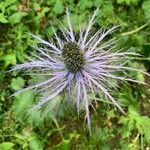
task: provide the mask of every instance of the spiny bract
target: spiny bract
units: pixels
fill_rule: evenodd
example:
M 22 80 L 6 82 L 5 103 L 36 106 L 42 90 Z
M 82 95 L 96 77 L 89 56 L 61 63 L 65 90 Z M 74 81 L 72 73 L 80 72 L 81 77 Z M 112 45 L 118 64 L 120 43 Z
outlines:
M 123 81 L 128 81 L 145 84 L 144 82 L 133 79 L 129 77 L 125 76 L 121 76 L 117 75 L 118 72 L 133 71 L 148 74 L 140 70 L 129 67 L 127 65 L 128 60 L 130 60 L 130 56 L 135 56 L 139 55 L 129 50 L 128 51 L 114 50 L 116 48 L 117 42 L 113 39 L 106 42 L 105 40 L 106 36 L 114 32 L 117 27 L 115 26 L 107 30 L 101 29 L 96 32 L 97 33 L 92 34 L 91 30 L 98 12 L 98 8 L 93 15 L 89 20 L 89 22 L 87 26 L 80 29 L 78 37 L 73 30 L 73 27 L 70 18 L 70 14 L 67 8 L 66 13 L 68 28 L 60 29 L 62 34 L 60 38 L 54 30 L 54 42 L 50 41 L 46 41 L 42 39 L 38 36 L 32 35 L 38 42 L 42 44 L 42 47 L 35 47 L 38 53 L 33 55 L 35 57 L 30 57 L 30 61 L 25 63 L 16 65 L 12 70 L 23 69 L 27 71 L 39 74 L 39 75 L 47 77 L 47 79 L 36 84 L 28 87 L 17 92 L 15 94 L 26 91 L 26 90 L 35 89 L 41 96 L 38 102 L 31 109 L 41 109 L 51 101 L 52 101 L 60 94 L 65 91 L 69 95 L 73 105 L 76 104 L 78 114 L 81 110 L 85 110 L 85 117 L 87 121 L 90 130 L 90 120 L 89 107 L 92 103 L 89 95 L 94 95 L 92 99 L 94 99 L 96 93 L 102 92 L 120 111 L 124 113 L 123 109 L 121 107 L 117 101 L 112 97 L 110 91 L 112 90 L 108 87 L 112 86 L 112 80 Z

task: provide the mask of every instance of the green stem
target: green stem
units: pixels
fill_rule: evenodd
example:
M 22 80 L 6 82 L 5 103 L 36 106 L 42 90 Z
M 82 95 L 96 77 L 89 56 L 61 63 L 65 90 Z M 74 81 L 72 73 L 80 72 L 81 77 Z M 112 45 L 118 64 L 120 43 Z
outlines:
M 59 132 L 62 139 L 63 140 L 64 140 L 61 130 L 58 124 L 56 119 L 53 119 L 57 127 Z
M 142 60 L 140 61 L 146 60 L 150 61 L 150 58 L 144 58 L 138 57 L 140 58 L 136 57 L 130 57 L 133 61 L 133 59 L 136 60 Z
M 147 26 L 149 24 L 145 24 L 140 27 L 134 30 L 127 32 L 122 33 L 121 35 L 124 36 L 132 34 L 137 32 L 141 30 Z

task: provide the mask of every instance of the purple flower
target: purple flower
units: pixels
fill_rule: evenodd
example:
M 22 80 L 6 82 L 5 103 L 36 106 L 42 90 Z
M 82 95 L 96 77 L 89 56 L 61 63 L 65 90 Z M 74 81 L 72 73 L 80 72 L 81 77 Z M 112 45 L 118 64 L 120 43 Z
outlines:
M 24 62 L 26 63 L 16 65 L 12 70 L 24 69 L 24 70 L 47 77 L 45 80 L 35 84 L 15 93 L 16 94 L 32 89 L 35 89 L 42 96 L 39 100 L 31 109 L 40 109 L 49 102 L 54 100 L 54 98 L 63 92 L 65 92 L 72 103 L 72 104 L 77 106 L 76 107 L 79 114 L 81 110 L 85 110 L 85 117 L 87 121 L 90 130 L 90 121 L 89 106 L 92 105 L 92 101 L 89 95 L 93 95 L 94 98 L 97 93 L 101 92 L 123 113 L 125 113 L 118 102 L 112 97 L 111 93 L 111 89 L 112 81 L 129 81 L 137 83 L 145 84 L 144 82 L 128 77 L 128 73 L 126 76 L 122 76 L 116 75 L 120 72 L 130 71 L 139 72 L 146 74 L 148 74 L 140 70 L 132 68 L 127 66 L 128 60 L 129 62 L 131 56 L 137 56 L 139 55 L 129 50 L 127 51 L 123 51 L 121 50 L 115 51 L 117 43 L 114 39 L 107 41 L 104 40 L 108 35 L 115 31 L 117 27 L 115 26 L 107 30 L 101 29 L 96 32 L 97 33 L 92 34 L 92 27 L 95 22 L 95 18 L 98 12 L 98 8 L 90 19 L 85 31 L 81 28 L 78 35 L 74 33 L 72 23 L 71 25 L 70 15 L 68 9 L 66 12 L 68 28 L 61 29 L 61 36 L 60 38 L 54 30 L 54 42 L 50 41 L 46 41 L 42 39 L 38 36 L 32 35 L 42 46 L 40 47 L 35 47 L 38 53 L 31 57 L 29 62 Z

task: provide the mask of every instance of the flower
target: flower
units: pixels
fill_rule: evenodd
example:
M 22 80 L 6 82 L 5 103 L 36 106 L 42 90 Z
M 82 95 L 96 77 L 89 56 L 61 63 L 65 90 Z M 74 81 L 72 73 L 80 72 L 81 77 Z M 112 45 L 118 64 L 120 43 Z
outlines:
M 130 56 L 136 56 L 139 55 L 129 50 L 128 51 L 118 50 L 116 52 L 116 43 L 115 38 L 105 42 L 105 38 L 110 34 L 116 30 L 117 26 L 115 26 L 107 30 L 102 29 L 98 30 L 95 34 L 92 34 L 92 27 L 95 22 L 95 18 L 98 13 L 98 9 L 94 12 L 93 16 L 89 20 L 89 22 L 85 30 L 81 28 L 78 35 L 73 31 L 73 27 L 70 18 L 70 14 L 67 8 L 66 13 L 68 28 L 61 29 L 61 36 L 60 38 L 54 29 L 54 41 L 46 41 L 42 39 L 39 36 L 31 35 L 43 46 L 39 47 L 35 47 L 38 53 L 31 57 L 29 62 L 24 62 L 26 63 L 16 65 L 12 70 L 23 69 L 35 73 L 35 72 L 42 76 L 43 75 L 47 77 L 47 79 L 19 91 L 15 94 L 26 91 L 26 90 L 35 89 L 41 96 L 40 100 L 34 105 L 32 109 L 40 109 L 50 101 L 63 92 L 67 93 L 71 102 L 76 105 L 78 113 L 82 110 L 85 110 L 85 117 L 90 130 L 90 119 L 89 106 L 92 105 L 92 102 L 88 95 L 91 94 L 95 95 L 101 91 L 122 113 L 125 113 L 118 102 L 112 97 L 110 90 L 111 80 L 124 81 L 128 81 L 145 84 L 144 82 L 128 77 L 128 73 L 126 76 L 119 76 L 117 72 L 132 71 L 148 74 L 140 70 L 126 66 L 129 59 L 130 61 Z

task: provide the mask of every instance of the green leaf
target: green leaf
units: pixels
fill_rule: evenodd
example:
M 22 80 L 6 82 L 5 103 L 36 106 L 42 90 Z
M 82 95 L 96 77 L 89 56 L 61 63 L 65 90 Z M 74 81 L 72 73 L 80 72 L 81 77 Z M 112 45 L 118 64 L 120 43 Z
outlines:
M 24 16 L 27 16 L 27 13 L 25 12 L 17 12 L 13 14 L 9 17 L 9 20 L 12 25 L 13 24 L 19 23 Z
M 13 106 L 13 110 L 15 114 L 15 115 L 21 119 L 25 118 L 23 117 L 27 115 L 29 108 L 31 108 L 32 103 L 33 105 L 34 96 L 33 92 L 31 90 L 29 91 L 23 92 L 19 94 L 15 97 L 15 100 Z
M 31 135 L 33 136 L 30 136 L 29 140 L 28 138 L 29 142 L 29 146 L 30 150 L 43 150 L 42 146 L 43 148 L 42 143 L 35 135 Z
M 24 140 L 24 136 L 20 134 L 15 134 L 14 136 L 18 139 L 19 139 L 23 141 Z
M 79 6 L 81 10 L 86 10 L 86 8 L 91 8 L 93 4 L 91 1 L 87 0 L 80 0 L 79 2 Z
M 24 79 L 20 77 L 16 77 L 18 78 L 13 78 L 11 81 L 11 87 L 13 90 L 17 90 L 22 89 L 25 83 Z
M 6 7 L 4 2 L 1 2 L 0 5 L 0 9 L 2 12 L 3 14 L 5 10 L 5 6 Z
M 33 110 L 35 111 L 31 111 L 29 116 L 28 117 L 28 122 L 33 125 L 35 126 L 42 127 L 43 127 L 43 118 L 41 116 L 41 110 Z
M 8 54 L 4 56 L 3 60 L 5 61 L 5 67 L 6 67 L 11 64 L 14 65 L 16 65 L 16 56 L 13 52 L 12 54 Z
M 55 13 L 56 14 L 62 14 L 64 11 L 64 7 L 62 1 L 58 0 L 57 0 L 54 6 L 53 10 Z
M 139 113 L 138 115 L 138 111 L 136 107 L 137 106 L 131 105 L 130 105 L 128 109 L 129 109 L 129 113 L 132 117 L 132 115 L 136 116 L 137 115 L 138 117 Z
M 0 144 L 0 150 L 12 150 L 12 149 L 14 145 L 13 143 L 9 142 L 4 142 Z
M 8 0 L 5 0 L 5 4 L 7 4 L 7 6 L 13 4 L 14 4 L 18 1 L 16 0 L 10 0 L 12 1 Z
M 42 11 L 42 13 L 44 16 L 46 12 L 47 13 L 50 9 L 48 7 L 44 7 Z
M 8 21 L 2 12 L 1 14 L 0 12 L 0 22 L 3 23 L 8 23 Z
M 144 10 L 145 17 L 150 24 L 150 0 L 148 0 L 144 2 L 142 6 L 143 12 Z
M 135 5 L 139 3 L 137 2 L 140 0 L 117 0 L 117 3 L 122 4 L 131 5 L 131 4 Z
M 145 78 L 143 73 L 139 72 L 131 72 L 129 73 L 132 78 L 139 81 L 143 81 L 144 83 Z M 130 66 L 133 68 L 136 68 L 143 71 L 144 72 L 145 71 L 146 72 L 145 66 L 141 63 L 137 62 L 130 62 L 129 65 Z
M 41 10 L 40 4 L 36 3 L 33 4 L 35 10 L 38 11 L 36 10 Z
M 57 145 L 57 146 L 59 149 L 60 150 L 70 150 L 70 140 L 63 139 L 62 142 Z
M 146 116 L 140 116 L 136 118 L 136 124 L 138 131 L 142 134 L 144 134 L 146 141 L 149 142 L 150 140 L 150 129 L 149 131 L 150 127 L 150 118 Z

